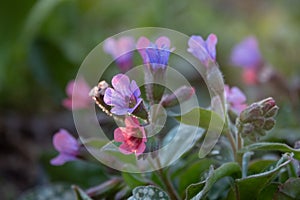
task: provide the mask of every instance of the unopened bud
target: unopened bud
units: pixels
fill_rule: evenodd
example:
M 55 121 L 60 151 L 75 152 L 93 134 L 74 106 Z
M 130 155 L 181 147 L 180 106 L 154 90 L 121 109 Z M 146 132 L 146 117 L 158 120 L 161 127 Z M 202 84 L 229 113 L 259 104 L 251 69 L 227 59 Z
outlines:
M 240 120 L 243 122 L 250 122 L 256 119 L 262 115 L 261 107 L 256 103 L 254 103 L 252 104 L 245 109 L 240 113 Z
M 265 117 L 269 118 L 270 117 L 275 117 L 276 116 L 279 109 L 279 107 L 275 105 L 274 107 L 273 107 L 268 111 L 267 112 L 265 115 Z
M 271 97 L 267 98 L 257 103 L 263 108 L 261 108 L 262 110 L 264 115 L 269 111 L 275 106 L 276 106 L 275 100 Z
M 271 129 L 275 126 L 275 122 L 276 122 L 274 118 L 276 115 L 279 109 L 275 102 L 273 98 L 269 97 L 269 98 L 263 100 L 252 104 L 242 111 L 237 122 L 237 126 L 239 133 L 243 136 L 241 137 L 246 137 L 251 140 L 255 139 L 255 140 L 259 139 L 260 136 L 262 136 L 266 135 L 266 131 L 272 130 Z M 248 133 L 251 131 L 251 134 Z
M 268 131 L 269 130 L 270 130 L 275 126 L 276 120 L 275 120 L 272 118 L 268 118 L 265 122 L 264 127 L 263 125 L 263 129 Z
M 162 106 L 167 107 L 171 107 L 186 101 L 190 99 L 195 93 L 195 91 L 193 87 L 183 86 L 173 91 L 175 92 L 169 95 L 166 95 L 163 97 L 161 102 Z

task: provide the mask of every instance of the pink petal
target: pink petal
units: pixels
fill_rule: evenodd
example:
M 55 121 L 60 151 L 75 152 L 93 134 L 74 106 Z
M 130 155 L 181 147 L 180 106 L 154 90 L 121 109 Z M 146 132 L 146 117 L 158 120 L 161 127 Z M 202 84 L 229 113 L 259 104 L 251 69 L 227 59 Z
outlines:
M 117 142 L 124 142 L 124 138 L 123 133 L 121 129 L 122 128 L 117 128 L 116 130 L 115 128 L 114 135 L 114 140 Z
M 170 49 L 170 45 L 171 43 L 169 38 L 165 36 L 162 36 L 158 38 L 155 43 L 156 44 L 158 48 L 165 48 Z
M 135 153 L 137 156 L 141 154 L 145 151 L 146 147 L 145 143 L 143 141 L 138 147 L 138 149 L 136 149 Z
M 124 154 L 128 154 L 126 155 L 133 153 L 131 148 L 125 143 L 122 143 L 119 147 L 120 152 Z
M 148 63 L 149 61 L 146 51 L 146 48 L 150 46 L 150 42 L 149 39 L 148 39 L 145 37 L 140 37 L 138 41 L 137 42 L 136 47 L 142 57 L 142 58 L 144 62 L 144 63 Z
M 252 68 L 253 67 L 249 68 L 245 68 L 243 71 L 242 76 L 244 82 L 249 85 L 255 85 L 257 83 L 257 79 L 258 73 L 256 68 Z
M 56 150 L 60 151 L 58 152 L 63 152 L 68 154 L 75 155 L 77 154 L 79 149 L 79 145 L 76 139 L 67 131 L 63 129 L 60 129 L 59 132 L 56 133 L 53 138 L 53 144 Z
M 121 56 L 123 54 L 131 52 L 133 49 L 134 51 L 134 39 L 132 37 L 124 36 L 125 37 L 121 37 L 118 41 L 118 47 L 117 47 L 119 56 Z
M 139 127 L 140 125 L 139 120 L 134 117 L 126 117 L 125 119 L 125 123 L 126 127 Z

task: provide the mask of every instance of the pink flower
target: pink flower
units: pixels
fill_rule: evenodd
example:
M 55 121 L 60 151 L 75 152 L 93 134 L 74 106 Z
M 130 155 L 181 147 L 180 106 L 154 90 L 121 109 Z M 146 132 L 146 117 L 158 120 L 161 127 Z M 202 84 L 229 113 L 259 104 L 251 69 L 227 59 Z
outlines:
M 111 38 L 107 38 L 109 39 L 105 40 L 103 48 L 105 52 L 109 54 L 115 59 L 118 66 L 122 73 L 124 73 L 128 71 L 132 66 L 133 65 L 132 60 L 132 52 L 134 49 L 135 45 L 134 40 L 132 37 L 124 36 L 122 38 L 121 36 L 118 40 Z
M 201 61 L 201 63 L 208 67 L 209 60 L 210 61 L 215 62 L 216 60 L 216 47 L 218 40 L 216 35 L 214 34 L 210 34 L 205 42 L 201 36 L 191 36 L 188 42 L 188 44 L 189 48 L 186 50 L 192 54 Z
M 126 117 L 125 122 L 125 126 L 127 127 L 120 127 L 114 130 L 114 141 L 119 142 L 123 143 L 119 146 L 120 153 L 121 152 L 124 154 L 130 154 L 135 153 L 136 157 L 137 156 L 141 154 L 145 151 L 146 147 L 145 143 L 147 140 L 144 128 L 140 126 L 139 122 L 136 118 L 132 117 Z
M 79 109 L 86 108 L 91 104 L 92 100 L 89 95 L 89 93 L 91 89 L 90 87 L 83 78 L 79 78 L 77 81 L 73 80 L 69 82 L 66 88 L 66 92 L 68 96 L 68 98 L 64 99 L 62 103 L 65 107 L 71 110 L 74 109 Z M 76 83 L 76 88 L 75 86 Z
M 236 113 L 236 114 L 240 114 L 240 112 L 244 110 L 247 106 L 246 101 L 246 97 L 245 95 L 239 88 L 235 87 L 230 88 L 228 85 L 225 85 L 224 90 L 225 88 L 225 97 L 229 106 L 229 110 L 230 109 Z
M 53 137 L 53 143 L 54 147 L 59 153 L 59 155 L 51 160 L 50 163 L 53 165 L 62 165 L 66 162 L 75 160 L 77 159 L 76 157 L 79 153 L 79 145 L 77 141 L 69 132 L 64 129 L 60 129 Z

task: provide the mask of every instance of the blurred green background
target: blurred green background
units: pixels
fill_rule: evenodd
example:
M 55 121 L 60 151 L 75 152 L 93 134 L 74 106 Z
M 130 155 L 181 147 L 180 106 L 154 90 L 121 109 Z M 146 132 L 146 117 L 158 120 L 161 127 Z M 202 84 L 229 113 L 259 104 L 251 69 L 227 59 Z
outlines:
M 64 127 L 70 130 L 74 130 L 71 113 L 61 106 L 61 102 L 65 95 L 65 87 L 68 81 L 74 78 L 79 67 L 87 54 L 99 43 L 110 36 L 129 29 L 141 27 L 161 27 L 173 29 L 188 35 L 197 34 L 205 37 L 210 33 L 215 33 L 219 39 L 217 50 L 217 58 L 228 84 L 241 86 L 248 95 L 252 92 L 242 84 L 239 74 L 240 69 L 231 67 L 229 63 L 229 58 L 232 47 L 247 36 L 252 35 L 257 37 L 264 58 L 275 67 L 278 72 L 282 73 L 285 79 L 298 82 L 300 74 L 300 1 L 294 0 L 248 0 L 244 1 L 236 0 L 195 0 L 185 1 L 163 0 L 45 0 L 34 1 L 32 0 L 20 1 L 13 0 L 0 2 L 0 20 L 1 24 L 0 39 L 0 154 L 0 185 L 5 184 L 0 190 L 0 199 L 13 199 L 21 192 L 36 185 L 59 180 L 55 175 L 60 174 L 60 169 L 52 167 L 47 164 L 50 157 L 54 155 L 43 157 L 51 149 L 51 136 L 59 127 Z M 62 181 L 77 181 L 66 177 L 61 177 Z M 281 104 L 289 106 L 288 100 Z M 89 187 L 93 181 L 84 184 Z

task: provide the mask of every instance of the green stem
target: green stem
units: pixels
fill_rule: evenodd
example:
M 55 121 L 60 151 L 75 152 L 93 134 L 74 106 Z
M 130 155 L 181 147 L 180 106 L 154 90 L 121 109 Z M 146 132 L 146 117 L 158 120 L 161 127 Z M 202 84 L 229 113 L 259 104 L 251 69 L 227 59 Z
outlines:
M 170 179 L 167 174 L 163 172 L 159 158 L 157 156 L 156 162 L 157 160 L 158 168 L 159 168 L 158 171 L 160 177 L 163 182 L 164 183 L 169 194 L 171 199 L 177 200 L 181 199 L 180 198 L 173 185 L 170 180 Z

